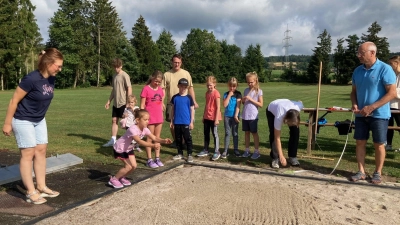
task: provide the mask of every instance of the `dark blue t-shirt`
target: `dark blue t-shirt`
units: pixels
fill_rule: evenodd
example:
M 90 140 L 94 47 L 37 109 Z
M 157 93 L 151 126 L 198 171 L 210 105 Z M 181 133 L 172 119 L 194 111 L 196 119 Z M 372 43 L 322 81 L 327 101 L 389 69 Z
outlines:
M 49 78 L 44 78 L 37 69 L 23 77 L 20 83 L 19 82 L 19 87 L 27 93 L 25 97 L 19 102 L 15 113 L 14 118 L 21 120 L 25 120 L 33 122 L 40 122 L 44 118 L 53 97 L 54 86 L 55 82 L 55 76 L 49 76 Z
M 171 100 L 171 104 L 173 104 L 174 110 L 174 119 L 173 124 L 176 125 L 189 125 L 191 121 L 191 111 L 190 107 L 195 105 L 192 97 L 189 95 L 182 96 L 178 93 L 179 94 L 174 95 Z

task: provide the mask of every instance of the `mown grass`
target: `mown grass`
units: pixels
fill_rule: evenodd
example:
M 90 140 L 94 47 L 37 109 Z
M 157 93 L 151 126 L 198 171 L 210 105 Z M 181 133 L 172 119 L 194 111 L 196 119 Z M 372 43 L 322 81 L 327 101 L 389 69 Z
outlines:
M 56 90 L 54 98 L 46 117 L 48 125 L 49 137 L 48 154 L 55 154 L 71 153 L 88 161 L 105 164 L 120 164 L 112 156 L 112 148 L 105 148 L 101 146 L 110 139 L 111 111 L 105 110 L 104 106 L 111 90 L 110 86 L 101 88 L 73 89 Z M 285 98 L 303 101 L 306 108 L 315 108 L 317 103 L 317 85 L 302 85 L 279 82 L 260 84 L 264 94 L 264 105 L 259 111 L 259 132 L 262 157 L 256 160 L 231 157 L 217 162 L 246 165 L 257 167 L 269 167 L 271 160 L 269 156 L 268 130 L 265 110 L 269 102 L 276 99 Z M 298 154 L 302 168 L 315 170 L 322 173 L 330 173 L 336 164 L 342 152 L 347 136 L 339 136 L 336 127 L 322 127 L 317 137 L 316 150 L 312 150 L 312 156 L 335 159 L 333 161 L 304 158 L 300 158 L 307 155 L 307 127 L 301 126 L 301 132 L 299 150 Z M 327 107 L 338 106 L 350 108 L 349 94 L 352 86 L 323 85 L 321 88 L 320 107 Z M 196 112 L 195 128 L 192 133 L 194 144 L 194 153 L 201 151 L 203 147 L 203 126 L 201 121 L 204 104 L 205 85 L 195 84 L 196 98 L 200 107 Z M 351 134 L 343 157 L 335 173 L 342 176 L 346 176 L 357 170 L 355 154 L 355 142 Z M 400 153 L 388 152 L 383 172 L 384 175 L 400 178 Z M 4 121 L 7 106 L 13 90 L 0 92 L 0 121 Z M 366 171 L 372 173 L 374 169 L 374 152 L 372 143 L 370 140 L 367 147 Z M 1 136 L 1 142 L 0 149 L 9 149 L 18 152 L 14 137 Z M 331 123 L 351 118 L 351 113 L 330 113 L 325 118 Z M 164 161 L 171 160 L 176 150 L 164 145 L 161 157 Z M 282 131 L 284 152 L 287 156 L 288 128 L 284 127 Z M 224 135 L 223 120 L 219 127 L 220 149 L 223 149 Z M 139 166 L 144 166 L 146 159 L 145 152 L 136 154 Z M 162 137 L 171 137 L 168 124 L 164 123 Z M 239 131 L 239 149 L 244 150 L 244 133 Z M 133 85 L 133 92 L 138 98 L 143 85 Z M 396 131 L 393 144 L 394 147 L 400 147 L 400 138 Z M 218 84 L 217 88 L 221 94 L 227 90 L 226 84 Z M 309 114 L 301 113 L 302 121 L 307 120 Z M 247 85 L 239 84 L 239 90 L 243 92 Z M 119 135 L 123 134 L 124 130 L 120 129 Z

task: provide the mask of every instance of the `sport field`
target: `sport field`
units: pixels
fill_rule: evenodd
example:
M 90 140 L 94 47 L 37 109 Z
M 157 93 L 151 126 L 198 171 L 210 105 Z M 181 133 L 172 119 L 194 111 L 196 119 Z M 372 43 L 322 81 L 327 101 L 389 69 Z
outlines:
M 105 164 L 120 164 L 112 156 L 112 148 L 105 148 L 101 146 L 110 139 L 111 110 L 105 110 L 104 106 L 109 96 L 111 87 L 97 88 L 56 90 L 54 98 L 46 117 L 49 134 L 48 154 L 55 154 L 71 153 L 88 161 Z M 257 167 L 269 167 L 271 160 L 269 156 L 268 130 L 265 109 L 272 100 L 283 98 L 303 101 L 306 108 L 316 108 L 317 100 L 317 85 L 302 85 L 273 82 L 273 83 L 260 84 L 264 94 L 264 105 L 260 110 L 258 126 L 262 156 L 256 160 L 237 158 L 232 156 L 217 162 L 239 164 Z M 324 173 L 330 173 L 336 164 L 342 152 L 347 136 L 339 136 L 336 127 L 322 127 L 317 137 L 316 150 L 312 151 L 312 156 L 330 158 L 334 161 L 304 158 L 300 156 L 306 156 L 307 134 L 307 128 L 302 125 L 298 155 L 302 169 L 309 169 Z M 320 107 L 328 107 L 337 106 L 350 108 L 349 94 L 351 90 L 351 86 L 322 85 L 321 90 Z M 204 96 L 206 89 L 205 85 L 195 84 L 196 98 L 200 107 L 196 112 L 195 128 L 192 133 L 194 141 L 194 153 L 200 152 L 203 147 L 203 126 L 201 120 L 205 100 Z M 339 176 L 346 176 L 357 171 L 355 155 L 355 142 L 350 133 L 348 143 L 342 159 L 335 173 Z M 400 153 L 388 152 L 384 168 L 383 175 L 400 178 Z M 0 95 L 0 121 L 4 121 L 6 110 L 13 91 L 3 91 Z M 6 137 L 2 135 L 0 139 L 0 149 L 9 149 L 13 151 L 18 151 L 14 137 Z M 367 149 L 366 169 L 368 173 L 372 173 L 374 169 L 374 150 L 370 140 Z M 325 118 L 331 123 L 351 118 L 351 113 L 330 113 Z M 161 157 L 163 161 L 171 160 L 177 150 L 164 146 Z M 288 128 L 284 127 L 282 131 L 284 152 L 287 156 Z M 224 137 L 223 120 L 219 125 L 220 149 L 223 149 Z M 143 167 L 146 161 L 145 152 L 136 154 L 139 166 Z M 162 137 L 171 137 L 168 123 L 164 123 Z M 133 92 L 138 98 L 143 85 L 133 85 Z M 244 132 L 239 132 L 240 151 L 244 149 Z M 394 139 L 393 147 L 400 148 L 400 138 L 396 131 Z M 220 84 L 216 87 L 222 95 L 227 89 L 226 84 Z M 301 113 L 302 121 L 307 120 L 309 114 Z M 240 84 L 239 89 L 242 93 L 247 86 L 246 84 Z M 119 135 L 122 135 L 124 131 L 120 128 Z M 211 142 L 211 148 L 213 148 L 213 142 Z

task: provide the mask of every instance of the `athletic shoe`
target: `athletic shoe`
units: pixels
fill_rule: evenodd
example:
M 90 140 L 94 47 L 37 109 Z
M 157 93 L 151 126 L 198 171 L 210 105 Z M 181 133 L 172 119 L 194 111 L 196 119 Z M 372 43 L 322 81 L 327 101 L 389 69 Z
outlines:
M 279 168 L 279 157 L 278 159 L 273 159 L 272 161 L 272 165 L 271 163 L 272 168 Z
M 115 144 L 115 140 L 111 138 L 107 143 L 102 146 L 104 147 L 111 147 Z
M 198 154 L 196 155 L 199 157 L 203 157 L 208 156 L 208 151 L 204 150 L 202 151 Z
M 253 159 L 254 160 L 259 158 L 260 156 L 260 155 L 259 151 L 256 151 L 252 154 L 251 159 Z
M 226 159 L 228 155 L 229 155 L 227 151 L 225 151 L 221 154 L 221 158 Z
M 122 188 L 123 186 L 123 184 L 116 178 L 114 177 L 116 176 L 112 176 L 109 181 L 108 183 L 109 185 L 114 187 L 115 188 Z
M 135 150 L 139 151 L 137 152 L 142 152 L 141 148 L 139 147 L 138 146 Z
M 156 157 L 155 162 L 159 167 L 165 166 L 164 165 L 159 158 L 157 158 Z
M 158 168 L 159 167 L 152 159 L 148 159 L 147 164 L 148 167 L 153 168 Z
M 252 154 L 248 151 L 246 151 L 242 154 L 241 158 L 242 157 L 246 158 L 250 156 Z
M 179 154 L 177 156 L 176 154 L 173 158 L 173 160 L 179 160 L 184 159 L 183 155 Z
M 241 155 L 239 151 L 238 150 L 234 150 L 234 155 L 237 157 L 241 157 Z
M 295 157 L 289 157 L 289 161 L 292 166 L 299 166 L 300 164 L 297 158 Z
M 219 159 L 221 155 L 219 152 L 215 152 L 213 155 L 212 160 L 215 161 Z
M 192 163 L 193 162 L 193 158 L 192 155 L 188 155 L 187 162 Z
M 127 179 L 125 177 L 121 177 L 123 178 L 119 178 L 121 179 L 119 180 L 121 184 L 123 184 L 125 186 L 130 186 L 131 184 L 131 182 Z

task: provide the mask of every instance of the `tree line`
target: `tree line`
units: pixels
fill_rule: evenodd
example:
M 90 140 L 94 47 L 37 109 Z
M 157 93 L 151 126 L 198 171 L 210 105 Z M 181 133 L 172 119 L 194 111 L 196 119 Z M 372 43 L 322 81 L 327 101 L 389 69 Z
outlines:
M 245 73 L 252 71 L 258 72 L 260 82 L 270 81 L 271 75 L 271 69 L 268 63 L 279 59 L 279 57 L 263 57 L 260 44 L 251 44 L 242 55 L 242 49 L 234 44 L 228 44 L 226 40 L 217 40 L 213 33 L 204 29 L 192 28 L 178 50 L 170 32 L 164 29 L 155 42 L 143 16 L 139 17 L 131 30 L 132 38 L 128 39 L 121 20 L 111 0 L 58 0 L 59 8 L 50 19 L 49 38 L 44 44 L 33 12 L 35 8 L 29 0 L 0 1 L 0 77 L 2 90 L 15 88 L 22 77 L 30 71 L 34 69 L 37 62 L 37 55 L 42 49 L 52 47 L 58 48 L 64 54 L 64 65 L 62 70 L 57 76 L 57 88 L 68 88 L 110 85 L 114 71 L 110 62 L 116 57 L 122 58 L 124 70 L 130 75 L 132 83 L 144 83 L 155 69 L 164 72 L 170 69 L 171 56 L 176 53 L 180 53 L 183 58 L 183 68 L 187 69 L 191 74 L 195 83 L 204 82 L 205 77 L 212 74 L 216 77 L 219 82 L 225 82 L 229 77 L 234 76 L 241 82 L 245 82 Z M 318 36 L 319 40 L 312 56 L 291 56 L 291 61 L 296 61 L 303 71 L 296 71 L 290 66 L 285 69 L 282 78 L 290 82 L 317 83 L 319 68 L 319 61 L 323 62 L 323 83 L 330 83 L 329 75 L 333 67 L 335 72 L 334 79 L 341 83 L 347 83 L 351 77 L 351 72 L 358 63 L 355 53 L 359 44 L 364 41 L 374 41 L 378 47 L 378 58 L 386 60 L 389 53 L 387 39 L 376 37 L 381 28 L 376 21 L 360 39 L 355 35 L 351 35 L 346 39 L 340 39 L 334 54 L 331 54 L 331 39 L 329 34 L 326 30 Z M 343 46 L 345 40 L 348 47 Z

